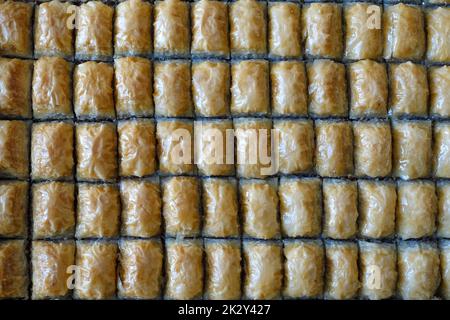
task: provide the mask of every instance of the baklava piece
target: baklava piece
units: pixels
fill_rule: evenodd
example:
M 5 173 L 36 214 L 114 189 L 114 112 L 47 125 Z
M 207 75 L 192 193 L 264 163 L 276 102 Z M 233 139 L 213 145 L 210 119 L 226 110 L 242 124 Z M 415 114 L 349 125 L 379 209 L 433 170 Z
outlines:
M 301 32 L 301 17 L 300 8 L 297 4 L 288 2 L 276 2 L 269 5 L 269 51 L 271 55 L 281 57 L 299 57 L 302 55 Z
M 10 181 L 0 181 L 0 237 L 19 237 L 24 236 L 27 230 L 28 191 L 28 182 Z
M 0 120 L 0 176 L 7 177 L 13 177 L 24 178 L 28 177 L 29 169 L 29 129 L 27 123 L 23 121 L 16 121 Z
M 439 182 L 437 185 L 438 205 L 437 234 L 439 237 L 450 238 L 450 183 L 446 182 Z
M 446 122 L 436 123 L 434 127 L 434 155 L 433 153 L 434 161 L 434 176 L 440 178 L 450 178 L 450 123 Z
M 440 7 L 438 8 L 429 10 L 426 14 L 427 36 L 428 41 L 427 50 L 427 59 L 434 62 L 450 63 L 450 43 L 449 39 L 450 35 L 450 8 Z
M 21 2 L 17 1 L 3 1 L 0 5 L 0 55 L 6 55 L 24 57 L 30 57 L 32 54 L 32 38 L 31 33 L 32 27 L 33 5 L 32 3 Z
M 28 270 L 27 261 L 25 253 L 25 244 L 23 240 L 13 240 L 9 241 L 0 241 L 0 299 L 8 299 L 27 298 L 28 294 L 27 292 L 28 284 Z
M 450 90 L 447 89 L 450 87 L 450 66 L 443 66 L 439 67 L 429 68 L 430 101 L 430 114 L 439 117 L 446 118 L 450 118 Z
M 440 243 L 440 266 L 441 278 L 440 293 L 443 299 L 448 300 L 450 299 L 450 240 L 445 240 Z

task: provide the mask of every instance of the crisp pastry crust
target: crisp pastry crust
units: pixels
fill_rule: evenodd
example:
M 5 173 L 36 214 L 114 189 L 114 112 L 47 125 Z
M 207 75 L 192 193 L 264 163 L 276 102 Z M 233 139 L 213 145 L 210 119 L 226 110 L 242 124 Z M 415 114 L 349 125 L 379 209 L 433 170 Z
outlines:
M 321 205 L 322 200 L 321 193 L 321 183 L 319 179 L 281 179 L 278 191 L 280 216 L 281 223 L 283 234 L 288 237 L 317 237 L 321 231 L 322 210 Z
M 428 97 L 429 93 L 427 76 L 427 72 L 424 66 L 410 62 L 406 62 L 399 64 L 394 64 L 390 66 L 390 90 L 391 94 L 390 98 L 390 102 L 392 113 L 395 116 L 409 115 L 414 116 L 426 116 L 428 112 Z
M 24 236 L 27 229 L 27 219 L 26 221 L 28 206 L 28 183 L 19 181 L 0 181 L 0 237 L 17 237 Z
M 239 0 L 230 4 L 229 14 L 230 28 L 230 42 L 231 52 L 234 54 L 265 54 L 267 51 L 266 37 L 267 33 L 266 10 L 266 3 L 254 0 Z
M 71 11 L 71 3 L 67 2 L 61 2 L 57 0 L 55 0 L 48 2 L 39 4 L 36 9 L 34 31 L 34 50 L 36 55 L 55 55 L 65 57 L 69 57 L 73 55 L 74 51 L 72 43 L 73 43 L 73 31 L 69 23 L 72 19 L 73 11 Z
M 392 153 L 391 130 L 390 124 L 387 122 L 353 122 L 354 148 L 354 158 L 355 174 L 358 176 L 381 177 L 389 176 L 391 174 L 392 166 Z
M 0 5 L 0 55 L 10 55 L 22 57 L 28 57 L 32 55 L 32 43 L 30 30 L 32 29 L 33 4 L 29 3 L 12 1 L 3 1 Z
M 208 299 L 215 300 L 235 300 L 241 298 L 241 257 L 240 244 L 238 241 L 220 240 L 211 240 L 205 243 L 206 267 L 205 294 Z
M 33 238 L 38 239 L 57 238 L 73 236 L 75 227 L 75 189 L 74 184 L 62 182 L 44 182 L 46 183 L 33 184 L 32 191 L 32 207 L 33 229 Z
M 346 73 L 344 64 L 334 62 L 330 60 L 321 60 L 319 59 L 307 65 L 309 103 L 309 112 L 314 116 L 324 117 L 333 116 L 346 116 L 348 112 L 347 85 L 346 82 Z
M 245 275 L 243 291 L 246 298 L 253 300 L 258 300 L 262 299 L 266 300 L 279 298 L 282 288 L 283 269 L 282 260 L 282 249 L 279 244 L 268 242 L 245 241 L 243 245 L 243 251 L 245 262 Z
M 114 118 L 115 116 L 113 93 L 112 82 L 113 84 L 114 70 L 113 66 L 106 63 L 89 61 L 76 66 L 74 73 L 74 107 L 77 117 L 86 118 Z
M 23 240 L 12 240 L 8 241 L 4 241 L 0 242 L 0 299 L 25 298 L 28 296 L 27 290 L 28 284 L 27 262 L 25 254 L 25 244 Z
M 91 1 L 79 5 L 76 17 L 76 24 L 77 28 L 75 45 L 77 57 L 85 59 L 85 58 L 94 59 L 101 59 L 113 55 L 112 39 L 113 21 L 114 9 L 111 7 L 99 1 Z
M 231 66 L 231 76 L 232 80 L 231 87 L 231 105 L 230 109 L 233 114 L 267 114 L 269 111 L 269 66 L 267 61 L 263 60 L 247 60 L 236 63 Z
M 437 235 L 444 238 L 450 238 L 450 183 L 440 182 L 442 183 L 438 183 L 437 188 L 438 204 Z
M 34 62 L 34 69 L 32 83 L 32 93 L 33 115 L 36 118 L 46 118 L 69 117 L 73 117 L 72 104 L 72 64 L 59 57 L 43 57 Z
M 427 59 L 436 62 L 450 62 L 450 43 L 448 39 L 450 38 L 450 8 L 440 7 L 441 8 L 432 9 L 426 12 L 427 40 L 428 38 L 427 51 Z
M 272 113 L 275 115 L 291 115 L 306 116 L 308 112 L 308 106 L 307 83 L 305 67 L 303 62 L 293 61 L 282 61 L 280 62 L 272 63 L 270 68 L 271 88 L 271 97 Z
M 162 204 L 159 184 L 157 182 L 147 181 L 123 180 L 120 185 L 122 211 L 121 220 L 122 230 L 121 234 L 125 236 L 129 236 L 147 238 L 155 236 L 160 234 L 161 222 L 161 212 Z
M 28 153 L 29 143 L 29 137 L 28 139 L 29 129 L 27 123 L 23 121 L 8 121 L 2 120 L 0 123 L 0 176 L 24 178 L 28 177 L 29 167 L 29 157 Z
M 192 3 L 191 19 L 192 27 L 192 41 L 191 52 L 204 54 L 229 55 L 228 30 L 228 8 L 226 3 L 220 1 L 200 0 L 202 1 Z
M 190 36 L 189 13 L 189 3 L 178 0 L 167 0 L 156 2 L 154 16 L 154 52 L 157 54 L 169 54 L 180 55 L 189 54 L 190 46 Z
M 441 268 L 440 270 L 441 276 L 440 293 L 443 298 L 447 300 L 450 299 L 450 241 L 446 240 L 441 242 L 440 249 L 440 260 Z
M 116 59 L 114 64 L 115 80 L 115 106 L 118 117 L 139 116 L 152 116 L 154 112 L 152 93 L 153 88 L 152 79 L 152 65 L 150 61 L 146 59 L 137 57 L 126 57 L 124 58 Z
M 382 7 L 369 3 L 356 3 L 344 7 L 345 25 L 345 38 L 346 42 L 345 49 L 345 58 L 355 60 L 366 59 L 377 59 L 381 58 L 383 51 L 383 36 L 381 26 Z
M 178 240 L 168 240 L 166 243 L 166 280 L 165 297 L 169 299 L 186 300 L 195 299 L 201 297 L 203 290 L 203 249 L 201 243 L 197 240 L 186 240 L 182 241 Z
M 152 52 L 152 36 L 151 32 L 152 16 L 152 7 L 150 3 L 139 0 L 128 0 L 118 4 L 115 11 L 114 34 L 114 53 L 117 55 L 140 54 L 148 54 Z
M 78 273 L 75 279 L 75 286 L 74 295 L 76 299 L 92 300 L 109 299 L 115 296 L 116 288 L 116 267 L 117 245 L 111 242 L 107 242 L 77 241 L 76 250 L 76 262 Z
M 118 295 L 123 298 L 134 299 L 153 299 L 159 297 L 161 293 L 163 258 L 162 247 L 159 240 L 124 240 L 119 243 L 120 254 L 119 259 L 120 263 L 119 268 L 118 291 Z
M 429 71 L 430 100 L 430 114 L 441 117 L 450 117 L 450 90 L 447 89 L 450 87 L 450 66 L 442 66 L 440 67 L 430 68 Z
M 437 199 L 434 182 L 424 181 L 406 181 L 402 182 L 399 182 L 397 190 L 398 198 L 396 222 L 397 226 L 397 235 L 403 239 L 414 239 L 431 236 L 436 231 Z
M 32 68 L 33 62 L 30 60 L 10 59 L 0 58 L 0 116 L 5 117 L 12 117 L 29 118 L 31 115 L 31 90 Z
M 286 242 L 284 246 L 284 255 L 285 259 L 284 266 L 285 274 L 283 295 L 290 298 L 316 298 L 321 296 L 323 292 L 324 258 L 324 250 L 321 241 L 294 241 L 292 242 Z
M 282 2 L 274 3 L 269 6 L 269 44 L 270 48 L 269 51 L 271 55 L 283 57 L 298 57 L 302 55 L 301 32 L 301 19 L 300 8 L 296 3 Z
M 83 184 L 78 184 L 78 190 L 77 213 L 77 225 L 76 236 L 78 239 L 89 238 L 111 238 L 117 236 L 119 232 L 120 200 L 119 191 L 117 187 L 113 185 Z
M 225 116 L 229 115 L 229 99 L 230 77 L 230 71 L 229 64 L 225 62 L 213 61 L 204 61 L 192 64 L 192 97 L 195 108 L 195 113 L 200 116 L 211 117 Z
M 196 177 L 185 177 L 180 176 L 169 178 L 163 182 L 162 191 L 163 189 L 163 214 L 165 222 L 165 231 L 167 236 L 180 236 L 193 237 L 199 235 L 200 231 L 200 187 Z
M 77 171 L 77 178 L 83 180 L 114 180 L 117 176 L 117 167 L 116 156 L 117 142 L 116 129 L 113 124 L 105 123 L 87 123 L 83 124 L 78 124 L 76 128 Z
M 33 241 L 32 246 L 32 299 L 37 300 L 42 299 L 66 297 L 69 293 L 69 289 L 67 285 L 70 275 L 67 271 L 69 267 L 73 266 L 75 262 L 75 241 L 56 242 L 46 241 Z
M 450 178 L 450 123 L 444 122 L 442 123 L 436 123 L 434 126 L 434 150 L 433 154 L 434 160 L 434 173 L 435 177 L 444 178 Z
M 333 58 L 341 58 L 343 51 L 342 13 L 341 5 L 330 3 L 313 3 L 304 6 L 302 12 L 303 38 L 306 54 L 310 56 Z
M 424 18 L 421 8 L 401 3 L 396 5 L 386 7 L 383 17 L 383 27 L 385 43 L 384 50 L 384 55 L 385 59 L 399 59 L 418 60 L 422 58 L 426 49 Z
M 135 176 L 140 177 L 153 174 L 156 169 L 156 154 L 155 149 L 156 149 L 155 126 L 153 121 L 148 119 L 142 119 L 138 120 L 134 120 L 121 122 L 118 125 L 119 144 L 120 176 Z

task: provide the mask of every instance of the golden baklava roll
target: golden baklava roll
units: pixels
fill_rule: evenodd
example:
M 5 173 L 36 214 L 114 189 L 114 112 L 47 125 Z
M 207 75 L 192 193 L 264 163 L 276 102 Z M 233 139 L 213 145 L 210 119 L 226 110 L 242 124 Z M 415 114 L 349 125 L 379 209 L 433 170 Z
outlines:
M 449 39 L 450 27 L 450 8 L 440 7 L 435 9 L 431 9 L 425 13 L 426 15 L 427 39 L 428 40 L 427 47 L 427 59 L 434 62 L 450 63 L 450 43 Z
M 117 248 L 117 244 L 113 242 L 95 241 L 77 241 L 76 246 L 76 270 L 74 297 L 77 299 L 89 300 L 112 299 L 116 293 L 116 282 L 117 276 L 116 272 Z
M 253 300 L 262 300 L 277 299 L 281 296 L 283 277 L 282 248 L 280 244 L 272 242 L 245 241 L 243 244 L 243 252 L 245 264 L 243 291 L 245 298 Z
M 268 13 L 269 17 L 269 53 L 274 56 L 285 57 L 299 57 L 302 55 L 301 30 L 301 17 L 300 6 L 294 3 L 288 2 L 274 2 L 269 5 Z
M 45 183 L 33 184 L 32 191 L 32 210 L 33 232 L 33 239 L 59 238 L 66 237 L 70 237 L 74 235 L 75 227 L 75 188 L 73 183 L 59 182 L 43 182 Z
M 163 174 L 189 174 L 194 172 L 194 154 L 193 156 L 194 131 L 192 121 L 171 119 L 169 120 L 158 120 L 156 133 L 157 141 L 157 150 L 159 165 L 159 171 Z
M 440 271 L 441 275 L 440 294 L 443 299 L 448 300 L 450 299 L 450 240 L 442 240 L 439 247 L 440 251 Z
M 230 70 L 228 62 L 214 61 L 201 61 L 192 65 L 192 97 L 196 115 L 207 117 L 216 117 L 229 115 L 229 100 L 230 78 Z
M 316 121 L 315 125 L 316 145 L 315 160 L 316 158 L 316 170 L 319 175 L 328 177 L 347 176 L 353 174 L 353 137 L 351 125 L 349 122 L 331 121 Z
M 34 30 L 34 50 L 36 55 L 41 56 L 51 56 L 53 55 L 65 57 L 72 57 L 74 52 L 73 45 L 73 29 L 71 24 L 73 13 L 70 2 L 61 2 L 58 0 L 52 0 L 52 1 L 39 4 L 36 8 Z
M 73 152 L 74 148 L 73 144 L 74 132 L 73 124 L 68 122 L 42 122 L 40 123 L 34 123 L 32 127 L 31 148 L 31 163 L 32 167 L 31 174 L 33 179 L 63 179 L 72 178 L 74 166 Z
M 345 58 L 354 60 L 367 59 L 377 59 L 381 58 L 383 51 L 383 35 L 381 26 L 382 10 L 381 6 L 369 3 L 356 3 L 348 5 L 344 8 L 345 24 Z
M 436 230 L 437 204 L 437 197 L 434 182 L 428 181 L 403 181 L 398 183 L 397 194 L 398 192 L 396 221 L 397 227 L 397 235 L 402 239 L 414 239 L 432 236 Z
M 152 7 L 150 3 L 142 0 L 128 0 L 117 4 L 115 11 L 114 34 L 114 51 L 115 55 L 146 55 L 152 53 L 152 37 L 151 33 L 152 15 Z
M 45 118 L 64 118 L 73 117 L 72 104 L 72 65 L 61 57 L 43 57 L 34 62 L 34 69 L 32 83 L 32 100 L 33 116 L 40 119 Z
M 430 97 L 430 114 L 440 117 L 446 118 L 450 117 L 450 92 L 448 89 L 450 86 L 450 66 L 442 66 L 440 67 L 434 67 L 429 69 L 429 75 Z
M 414 116 L 426 116 L 428 113 L 428 98 L 429 92 L 427 74 L 426 68 L 422 65 L 413 63 L 409 61 L 401 64 L 394 64 L 390 66 L 390 89 L 391 95 L 390 99 L 391 111 L 394 116 L 401 116 L 405 115 Z
M 307 78 L 304 63 L 299 61 L 279 61 L 271 64 L 270 71 L 271 100 L 272 112 L 274 115 L 285 116 L 306 116 L 308 112 L 308 95 Z
M 304 6 L 302 12 L 303 35 L 303 39 L 305 47 L 305 51 L 308 56 L 332 58 L 341 58 L 343 51 L 342 11 L 341 5 L 332 3 L 312 3 Z
M 30 57 L 32 54 L 32 38 L 31 33 L 32 27 L 33 5 L 32 3 L 13 1 L 3 1 L 0 5 L 0 55 L 7 55 L 23 57 Z
M 118 287 L 118 294 L 121 298 L 130 299 L 154 299 L 161 296 L 161 291 L 163 264 L 163 255 L 161 242 L 158 240 L 122 240 L 119 244 L 119 252 Z
M 437 233 L 438 237 L 450 238 L 450 183 L 446 182 L 438 182 L 437 187 L 438 204 Z
M 4 58 L 0 58 L 0 86 L 2 89 L 0 92 L 0 116 L 5 117 L 12 117 L 29 118 L 31 115 L 31 92 L 32 70 L 33 64 L 31 60 L 10 59 Z
M 180 236 L 193 237 L 199 235 L 200 231 L 201 218 L 200 215 L 200 188 L 199 183 L 196 177 L 179 176 L 168 178 L 162 182 L 162 197 L 163 205 L 162 210 L 165 223 L 165 231 L 167 236 Z
M 240 242 L 236 240 L 210 240 L 205 243 L 205 254 L 206 258 L 205 267 L 206 265 L 205 294 L 206 298 L 210 300 L 236 300 L 241 298 L 241 253 Z
M 390 123 L 386 122 L 353 122 L 354 148 L 354 159 L 355 173 L 357 176 L 380 177 L 390 176 L 392 167 L 392 151 L 391 130 Z
M 83 180 L 114 180 L 117 176 L 117 161 L 116 157 L 117 149 L 117 138 L 115 125 L 108 123 L 85 123 L 81 124 L 77 124 L 76 131 L 77 168 L 77 178 Z
M 32 274 L 32 299 L 36 300 L 45 299 L 55 299 L 67 297 L 70 293 L 68 283 L 71 276 L 69 272 L 71 267 L 75 265 L 75 241 L 69 241 L 54 242 L 50 241 L 33 241 L 31 250 Z
M 115 80 L 115 105 L 117 117 L 144 116 L 142 117 L 152 116 L 154 112 L 152 93 L 153 90 L 152 65 L 150 60 L 138 57 L 126 57 L 122 58 L 116 59 L 114 64 Z
M 344 64 L 334 62 L 330 60 L 322 60 L 318 59 L 307 65 L 308 87 L 309 109 L 310 114 L 318 117 L 341 116 L 347 116 L 348 112 L 347 85 L 346 82 L 346 72 Z
M 9 177 L 27 178 L 29 171 L 29 128 L 27 123 L 23 121 L 18 121 L 14 120 L 10 121 L 6 120 L 0 120 L 0 176 Z
M 202 298 L 203 288 L 203 249 L 200 240 L 178 240 L 170 239 L 166 241 L 165 249 L 166 247 L 166 276 L 165 299 L 187 300 Z
M 147 238 L 159 235 L 161 227 L 161 214 L 162 202 L 159 181 L 151 180 L 138 181 L 134 180 L 122 180 L 120 186 L 122 212 L 121 217 L 121 234 L 127 236 Z
M 76 56 L 81 59 L 89 59 L 94 60 L 106 58 L 113 55 L 113 34 L 113 24 L 114 8 L 99 1 L 89 1 L 79 6 L 76 17 L 76 39 L 75 44 Z
M 443 122 L 441 123 L 436 123 L 434 127 L 434 150 L 433 154 L 434 166 L 434 176 L 440 178 L 450 178 L 450 122 Z
M 23 237 L 27 231 L 27 224 L 28 196 L 28 183 L 20 181 L 0 181 L 0 237 Z
M 312 171 L 314 166 L 314 129 L 312 121 L 306 120 L 279 120 L 274 122 L 274 133 L 279 135 L 278 149 L 279 165 L 279 172 L 285 174 L 290 174 L 307 173 Z
M 267 51 L 267 41 L 266 37 L 267 33 L 266 10 L 266 3 L 261 1 L 253 0 L 239 0 L 230 4 L 229 16 L 230 26 L 230 41 L 231 53 L 240 55 L 245 54 L 265 54 Z
M 280 217 L 283 235 L 289 237 L 317 237 L 321 231 L 322 209 L 321 183 L 319 179 L 308 179 L 286 178 L 281 178 L 278 190 Z
M 231 105 L 230 107 L 232 114 L 265 114 L 269 113 L 270 104 L 269 101 L 269 65 L 267 61 L 263 60 L 245 60 L 232 64 L 231 69 Z
M 284 273 L 285 275 L 283 293 L 284 297 L 293 298 L 317 298 L 322 296 L 324 284 L 323 278 L 324 272 L 324 249 L 321 240 L 309 241 L 302 240 L 300 241 L 293 241 L 285 242 L 284 247 Z
M 428 300 L 434 297 L 440 283 L 440 262 L 439 251 L 435 244 L 424 242 L 400 242 L 398 249 L 398 277 L 397 290 L 400 298 L 407 300 Z
M 397 121 L 392 124 L 393 148 L 393 171 L 394 175 L 403 179 L 411 179 L 428 177 L 431 171 L 432 157 L 432 127 L 430 121 Z
M 149 119 L 139 119 L 119 122 L 118 127 L 118 152 L 120 163 L 120 176 L 135 176 L 140 177 L 153 174 L 156 169 L 156 156 L 155 152 L 156 148 L 155 127 L 154 122 Z
M 426 39 L 423 12 L 420 7 L 412 6 L 401 3 L 391 6 L 387 6 L 384 12 L 383 18 L 384 46 L 384 59 L 420 60 L 424 55 L 426 48 Z
M 280 225 L 278 215 L 278 198 L 276 180 L 241 180 L 240 185 L 240 202 L 242 218 L 243 232 L 244 236 L 253 238 L 266 239 L 272 239 L 280 237 Z
M 202 189 L 203 213 L 204 216 L 203 227 L 203 235 L 209 237 L 237 237 L 239 234 L 238 199 L 236 181 L 231 178 L 209 178 L 202 181 Z
M 396 292 L 397 276 L 397 252 L 395 244 L 387 243 L 371 243 L 373 242 L 360 241 L 359 243 L 360 257 L 361 287 L 360 295 L 364 298 L 374 300 L 388 299 L 394 296 Z
M 28 270 L 27 259 L 25 253 L 25 242 L 22 240 L 12 240 L 8 241 L 0 241 L 0 273 L 2 276 L 0 283 L 0 299 L 8 299 L 27 298 L 28 294 L 27 291 L 29 278 L 28 277 Z
M 119 233 L 120 207 L 120 197 L 118 188 L 114 185 L 92 184 L 78 184 L 77 211 L 77 223 L 76 236 L 78 239 L 89 238 L 111 238 L 116 237 Z

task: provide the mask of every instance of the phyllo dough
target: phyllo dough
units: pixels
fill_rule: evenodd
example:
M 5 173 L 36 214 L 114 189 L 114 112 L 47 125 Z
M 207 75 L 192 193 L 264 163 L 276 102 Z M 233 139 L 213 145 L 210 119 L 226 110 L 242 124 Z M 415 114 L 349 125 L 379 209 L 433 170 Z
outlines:
M 154 121 L 147 119 L 141 119 L 137 120 L 134 120 L 119 122 L 118 127 L 118 147 L 118 151 L 120 162 L 120 176 L 135 176 L 140 177 L 153 174 L 156 169 L 156 155 L 155 151 L 156 147 L 155 128 Z
M 110 299 L 114 297 L 116 292 L 116 276 L 117 244 L 112 242 L 94 241 L 77 241 L 76 248 L 76 271 L 74 296 L 76 299 L 91 300 Z
M 427 36 L 428 41 L 427 50 L 427 59 L 434 62 L 439 62 L 450 63 L 450 8 L 442 7 L 438 8 L 429 10 L 426 14 Z
M 43 299 L 51 299 L 67 297 L 69 293 L 68 282 L 70 275 L 67 271 L 75 264 L 75 245 L 74 241 L 51 242 L 52 241 L 33 241 L 32 246 L 32 299 L 36 300 Z
M 165 231 L 167 236 L 184 236 L 191 237 L 199 235 L 201 219 L 200 214 L 200 188 L 199 183 L 196 177 L 177 176 L 169 178 L 163 182 L 162 188 L 163 194 L 163 213 L 165 224 Z
M 32 41 L 31 33 L 32 27 L 33 5 L 32 3 L 21 2 L 17 1 L 3 1 L 0 5 L 0 55 L 7 55 L 24 57 L 28 57 L 32 55 Z
M 430 102 L 430 114 L 439 117 L 447 118 L 450 117 L 450 90 L 447 89 L 450 87 L 450 66 L 443 66 L 439 67 L 429 68 Z
M 243 245 L 243 251 L 245 262 L 245 276 L 243 289 L 245 298 L 253 300 L 261 300 L 278 299 L 281 295 L 283 275 L 282 250 L 281 244 L 269 242 L 245 241 Z
M 25 244 L 23 240 L 13 240 L 9 241 L 0 241 L 0 299 L 27 298 L 28 294 L 27 292 L 28 282 L 28 271 L 27 260 L 25 254 Z
M 152 7 L 149 2 L 140 0 L 128 0 L 118 4 L 115 11 L 114 34 L 114 51 L 115 55 L 144 55 L 152 53 L 152 38 L 151 31 L 152 17 Z
M 438 205 L 437 234 L 440 237 L 450 238 L 450 183 L 446 182 L 441 182 L 437 184 Z
M 201 298 L 203 291 L 203 250 L 201 242 L 197 240 L 185 240 L 183 241 L 170 239 L 172 240 L 166 240 L 165 249 L 166 247 L 166 279 L 165 298 L 169 299 L 184 300 L 188 300 Z
M 205 243 L 206 267 L 205 294 L 206 298 L 212 300 L 238 300 L 241 296 L 241 254 L 239 241 L 219 240 L 210 240 Z
M 120 198 L 118 188 L 114 185 L 92 184 L 78 184 L 77 212 L 77 225 L 76 236 L 78 239 L 91 238 L 111 238 L 116 237 L 119 233 L 120 207 Z
M 435 177 L 442 178 L 450 178 L 450 122 L 443 122 L 441 123 L 436 123 L 434 127 L 434 151 L 433 155 L 434 165 L 434 173 Z
M 121 298 L 130 299 L 152 299 L 160 297 L 161 291 L 163 260 L 162 246 L 159 240 L 122 240 L 119 244 L 120 255 L 119 256 L 119 265 L 118 294 Z
M 17 237 L 24 236 L 27 230 L 28 191 L 28 182 L 12 181 L 0 181 L 0 237 Z
M 33 232 L 33 239 L 43 239 L 52 238 L 73 237 L 75 228 L 75 188 L 73 183 L 57 182 L 44 182 L 46 183 L 33 184 L 32 191 L 32 210 Z
M 448 300 L 450 299 L 450 240 L 445 240 L 440 243 L 440 266 L 441 278 L 440 293 L 443 299 Z
M 120 186 L 122 213 L 121 218 L 122 230 L 121 234 L 124 236 L 129 236 L 146 238 L 155 236 L 160 234 L 161 222 L 161 209 L 162 205 L 160 187 L 158 181 L 148 181 L 122 180 Z
M 25 178 L 28 176 L 29 168 L 29 129 L 27 123 L 23 121 L 14 121 L 0 120 L 0 176 L 7 177 L 12 177 Z
M 301 32 L 301 17 L 300 8 L 297 4 L 288 2 L 276 2 L 269 5 L 269 51 L 271 55 L 283 57 L 298 57 L 302 55 Z

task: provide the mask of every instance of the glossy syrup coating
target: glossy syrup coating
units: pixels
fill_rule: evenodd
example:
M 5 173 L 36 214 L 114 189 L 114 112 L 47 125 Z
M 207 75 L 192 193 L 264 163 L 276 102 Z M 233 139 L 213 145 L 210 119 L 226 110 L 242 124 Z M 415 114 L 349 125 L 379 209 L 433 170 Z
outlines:
M 301 30 L 301 11 L 299 6 L 294 3 L 285 2 L 285 3 L 280 2 L 270 4 L 268 12 L 269 18 L 269 51 L 271 55 L 282 57 L 298 57 L 302 55 Z
M 446 89 L 450 86 L 450 66 L 442 66 L 438 67 L 433 67 L 429 68 L 429 76 L 430 98 L 430 114 L 439 117 L 444 117 L 442 118 L 450 117 L 450 91 Z
M 427 37 L 428 42 L 427 45 L 427 52 L 426 56 L 428 60 L 435 62 L 441 62 L 446 63 L 450 62 L 450 44 L 448 40 L 450 32 L 450 8 L 443 7 L 439 7 L 425 12 L 426 17 Z
M 27 229 L 27 223 L 26 219 L 28 206 L 28 196 L 27 192 L 29 183 L 20 181 L 0 181 L 0 237 L 15 237 L 24 236 Z
M 4 120 L 0 120 L 0 175 L 6 177 L 24 178 L 28 176 L 29 168 L 29 136 L 29 129 L 27 123 L 23 121 L 18 121 L 14 120 L 10 121 Z
M 0 299 L 8 299 L 27 298 L 28 294 L 27 292 L 28 282 L 28 271 L 27 260 L 25 254 L 25 242 L 22 240 L 12 240 L 0 242 Z
M 444 178 L 450 178 L 450 125 L 447 121 L 442 123 L 436 123 L 434 127 L 434 148 L 433 153 L 434 175 L 435 177 Z
M 450 297 L 450 244 L 448 240 L 443 240 L 445 241 L 441 241 L 439 249 L 440 249 L 440 268 L 441 278 L 440 293 L 443 298 L 448 300 Z
M 439 237 L 450 238 L 450 184 L 445 182 L 437 183 L 438 210 L 437 227 L 437 234 Z
M 33 3 L 10 1 L 3 1 L 0 5 L 0 54 L 5 55 L 9 55 L 23 57 L 28 57 L 32 55 L 32 39 L 30 30 L 32 30 Z

